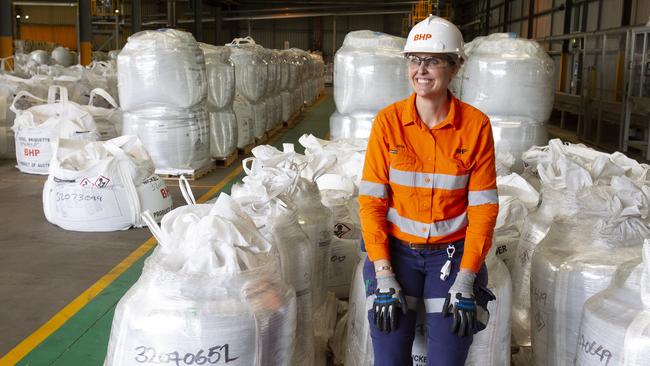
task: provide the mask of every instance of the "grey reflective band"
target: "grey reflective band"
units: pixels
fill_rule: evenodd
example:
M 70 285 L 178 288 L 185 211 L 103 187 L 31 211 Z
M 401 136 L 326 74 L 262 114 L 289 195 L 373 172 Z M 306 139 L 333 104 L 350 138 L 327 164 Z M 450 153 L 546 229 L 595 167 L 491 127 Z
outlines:
M 428 299 L 424 299 L 424 303 L 426 311 L 426 313 L 441 313 L 446 299 L 444 298 L 432 298 Z
M 469 175 L 462 175 L 458 176 L 454 175 L 403 171 L 391 168 L 389 174 L 389 180 L 393 183 L 409 187 L 422 188 L 431 188 L 453 190 L 466 188 L 468 183 Z
M 431 237 L 448 235 L 454 233 L 468 225 L 466 212 L 464 212 L 460 215 L 449 219 L 430 223 L 424 223 L 403 217 L 392 207 L 388 209 L 387 220 L 397 226 L 402 232 L 425 239 Z
M 419 300 L 419 298 L 410 296 L 405 296 L 405 298 L 407 305 L 408 309 L 415 311 L 417 311 L 417 303 Z M 374 295 L 367 296 L 366 299 L 366 310 L 370 311 L 371 309 L 372 311 L 373 304 L 376 297 L 376 295 L 372 294 Z
M 360 184 L 359 191 L 359 195 L 365 195 L 380 198 L 386 198 L 387 194 L 387 189 L 385 184 L 376 183 L 362 180 Z
M 468 192 L 468 206 L 474 206 L 486 204 L 497 204 L 498 200 L 497 189 L 491 189 L 493 190 L 469 191 Z

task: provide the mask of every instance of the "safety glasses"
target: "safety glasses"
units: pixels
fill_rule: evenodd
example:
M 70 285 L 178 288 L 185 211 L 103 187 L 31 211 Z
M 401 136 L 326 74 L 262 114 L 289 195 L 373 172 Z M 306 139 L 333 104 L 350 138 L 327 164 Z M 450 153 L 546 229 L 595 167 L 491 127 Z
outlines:
M 423 64 L 425 68 L 430 70 L 444 68 L 450 66 L 451 60 L 446 57 L 432 56 L 424 58 L 419 57 L 415 55 L 406 55 L 405 57 L 410 68 L 418 68 Z

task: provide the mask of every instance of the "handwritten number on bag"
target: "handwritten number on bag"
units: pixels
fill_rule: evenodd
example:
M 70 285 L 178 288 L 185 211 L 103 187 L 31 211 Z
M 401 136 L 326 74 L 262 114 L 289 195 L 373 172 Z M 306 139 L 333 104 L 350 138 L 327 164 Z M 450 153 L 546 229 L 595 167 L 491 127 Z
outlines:
M 187 365 L 203 365 L 207 363 L 214 364 L 220 363 L 225 364 L 229 363 L 238 359 L 239 357 L 230 358 L 229 349 L 229 344 L 219 345 L 209 348 L 207 352 L 207 356 L 203 355 L 206 351 L 202 349 L 195 354 L 191 353 L 187 353 L 181 357 L 179 351 L 158 354 L 156 350 L 151 347 L 141 346 L 134 348 L 138 352 L 134 360 L 139 363 L 160 364 L 175 364 L 176 366 Z

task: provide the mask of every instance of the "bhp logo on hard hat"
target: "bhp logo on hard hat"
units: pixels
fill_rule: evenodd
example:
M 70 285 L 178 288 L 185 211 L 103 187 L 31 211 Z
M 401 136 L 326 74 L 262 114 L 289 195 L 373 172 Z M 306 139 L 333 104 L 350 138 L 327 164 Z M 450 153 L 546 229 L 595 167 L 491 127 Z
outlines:
M 413 39 L 414 41 L 425 40 L 429 39 L 433 36 L 430 34 L 416 34 Z

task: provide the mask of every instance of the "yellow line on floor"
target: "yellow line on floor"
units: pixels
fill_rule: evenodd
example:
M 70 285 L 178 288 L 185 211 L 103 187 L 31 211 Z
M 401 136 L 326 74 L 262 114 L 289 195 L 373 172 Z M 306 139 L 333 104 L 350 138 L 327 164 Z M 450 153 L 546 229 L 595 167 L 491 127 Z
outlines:
M 152 248 L 157 244 L 155 240 L 152 236 L 135 250 L 126 258 L 100 279 L 51 318 L 43 325 L 1 358 L 0 359 L 0 365 L 14 365 L 22 359 L 41 343 L 57 330 L 129 268 Z M 197 200 L 198 203 L 205 202 L 221 189 L 244 170 L 241 165 L 231 172 L 223 179 Z

